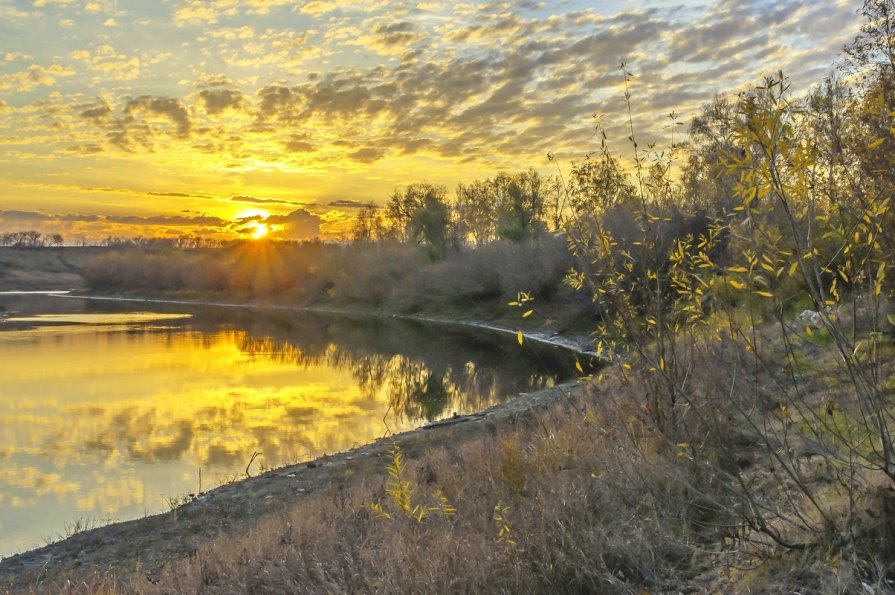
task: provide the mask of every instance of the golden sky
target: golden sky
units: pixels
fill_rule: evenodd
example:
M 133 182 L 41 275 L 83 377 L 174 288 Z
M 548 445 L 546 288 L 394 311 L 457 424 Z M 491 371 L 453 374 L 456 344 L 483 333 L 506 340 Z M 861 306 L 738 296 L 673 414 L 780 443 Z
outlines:
M 395 187 L 422 180 L 448 185 L 530 167 L 553 174 L 545 156 L 551 150 L 562 166 L 596 148 L 592 116 L 600 113 L 616 153 L 628 150 L 620 63 L 626 60 L 634 77 L 631 93 L 639 143 L 664 142 L 672 109 L 686 124 L 714 94 L 732 91 L 782 69 L 800 93 L 830 74 L 843 46 L 853 39 L 860 25 L 858 1 L 731 0 L 504 2 L 465 3 L 309 0 L 0 0 L 0 232 L 29 229 L 64 235 L 68 243 L 109 236 L 202 234 L 226 238 L 257 232 L 247 217 L 270 216 L 271 228 L 284 238 L 339 237 L 360 204 L 384 202 Z

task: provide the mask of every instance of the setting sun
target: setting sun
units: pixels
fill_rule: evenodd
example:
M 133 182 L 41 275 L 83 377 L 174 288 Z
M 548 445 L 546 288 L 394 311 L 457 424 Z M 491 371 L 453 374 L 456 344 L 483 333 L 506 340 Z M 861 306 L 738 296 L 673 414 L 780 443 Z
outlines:
M 269 231 L 268 225 L 258 222 L 253 222 L 254 231 L 251 233 L 251 237 L 256 240 L 263 238 L 268 235 Z

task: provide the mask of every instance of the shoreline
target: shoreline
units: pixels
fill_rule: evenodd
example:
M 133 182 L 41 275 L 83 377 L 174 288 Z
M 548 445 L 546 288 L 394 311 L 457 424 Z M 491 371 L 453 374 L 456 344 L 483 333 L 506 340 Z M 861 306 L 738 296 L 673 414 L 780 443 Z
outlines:
M 301 306 L 282 304 L 242 303 L 215 301 L 180 300 L 171 298 L 148 298 L 117 296 L 104 296 L 79 294 L 70 292 L 47 291 L 39 293 L 65 298 L 132 303 L 148 303 L 254 309 L 261 309 L 304 312 L 387 319 L 408 320 L 443 325 L 459 326 L 484 330 L 500 334 L 516 336 L 519 331 L 508 327 L 477 320 L 455 319 L 436 316 L 420 316 L 409 314 L 399 314 L 369 310 L 337 308 L 321 306 Z M 589 348 L 590 342 L 586 336 L 567 337 L 560 334 L 534 331 L 521 331 L 525 340 L 571 351 L 578 354 L 599 359 L 605 364 L 611 363 Z

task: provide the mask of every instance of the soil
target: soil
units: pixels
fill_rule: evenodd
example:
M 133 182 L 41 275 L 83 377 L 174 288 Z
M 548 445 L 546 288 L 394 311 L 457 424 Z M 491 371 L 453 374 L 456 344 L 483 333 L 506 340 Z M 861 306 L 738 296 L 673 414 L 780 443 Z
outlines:
M 572 382 L 551 389 L 520 395 L 512 400 L 475 414 L 446 419 L 348 451 L 277 469 L 202 493 L 188 496 L 188 501 L 168 512 L 84 531 L 58 542 L 4 559 L 0 563 L 0 591 L 14 592 L 39 590 L 43 587 L 77 581 L 81 577 L 113 571 L 119 576 L 142 572 L 151 581 L 165 565 L 190 556 L 195 552 L 198 545 L 219 537 L 235 534 L 266 516 L 295 505 L 310 493 L 325 491 L 348 482 L 382 473 L 390 445 L 398 443 L 409 459 L 431 448 L 457 445 L 487 433 L 496 433 L 499 426 L 526 423 L 532 413 L 587 387 L 586 383 Z

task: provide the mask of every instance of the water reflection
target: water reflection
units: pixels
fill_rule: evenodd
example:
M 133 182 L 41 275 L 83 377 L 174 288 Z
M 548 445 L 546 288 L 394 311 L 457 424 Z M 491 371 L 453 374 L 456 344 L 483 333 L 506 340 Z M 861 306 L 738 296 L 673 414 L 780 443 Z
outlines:
M 0 328 L 0 555 L 41 544 L 40 538 L 58 535 L 65 523 L 78 519 L 126 519 L 165 509 L 165 499 L 197 491 L 200 468 L 205 488 L 242 472 L 253 452 L 262 452 L 261 464 L 275 466 L 368 442 L 384 434 L 383 414 L 391 431 L 400 431 L 449 414 L 472 412 L 519 393 L 550 385 L 573 374 L 569 355 L 548 350 L 524 351 L 499 337 L 396 321 L 372 321 L 300 313 L 217 308 L 156 307 L 149 313 L 132 306 L 67 298 L 33 298 L 10 305 L 11 298 L 4 296 L 4 305 L 14 313 Z

